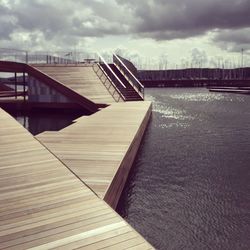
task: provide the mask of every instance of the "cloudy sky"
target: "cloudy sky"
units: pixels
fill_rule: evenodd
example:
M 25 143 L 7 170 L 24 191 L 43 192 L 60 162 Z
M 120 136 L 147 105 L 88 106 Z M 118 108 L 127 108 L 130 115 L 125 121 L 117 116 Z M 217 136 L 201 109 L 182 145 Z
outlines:
M 145 68 L 170 68 L 196 66 L 218 66 L 231 67 L 241 65 L 241 51 L 243 51 L 244 66 L 250 66 L 250 0 L 0 0 L 0 48 L 16 48 L 37 51 L 69 51 L 73 50 L 90 52 L 95 51 L 103 53 L 111 53 L 115 51 L 131 59 L 138 65 Z

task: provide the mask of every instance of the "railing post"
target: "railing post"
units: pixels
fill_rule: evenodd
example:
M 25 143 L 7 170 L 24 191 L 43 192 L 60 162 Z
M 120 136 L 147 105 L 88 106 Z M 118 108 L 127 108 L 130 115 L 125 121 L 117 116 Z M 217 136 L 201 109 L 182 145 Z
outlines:
M 25 76 L 25 72 L 23 72 L 23 91 L 24 101 L 26 101 L 25 90 L 25 79 L 26 81 Z
M 25 55 L 26 59 L 25 60 L 27 65 L 28 63 L 28 51 L 25 51 Z
M 15 71 L 14 75 L 15 73 L 15 99 L 17 99 L 17 73 Z

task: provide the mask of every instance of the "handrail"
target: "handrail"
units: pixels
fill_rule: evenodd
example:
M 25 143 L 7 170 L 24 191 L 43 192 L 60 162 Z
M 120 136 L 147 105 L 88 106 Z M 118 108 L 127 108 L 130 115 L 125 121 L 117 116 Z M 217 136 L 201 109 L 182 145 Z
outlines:
M 121 91 L 120 92 L 119 88 L 116 87 L 118 86 L 116 86 L 108 75 L 99 63 L 98 64 L 99 68 L 100 68 L 105 76 L 112 85 L 117 91 L 117 93 L 118 91 L 123 100 L 125 100 L 125 98 Z
M 120 98 L 122 98 L 124 102 L 125 100 L 125 98 L 121 91 L 120 91 L 110 78 L 105 71 L 101 66 L 99 63 L 95 63 L 97 64 L 93 64 L 93 66 L 92 66 L 94 71 L 99 78 L 103 84 L 107 89 L 112 96 L 115 100 L 117 102 L 119 102 Z M 114 94 L 116 92 L 111 93 L 110 88 L 111 84 L 115 90 L 118 94 L 119 98 L 117 99 L 115 99 Z M 95 70 L 95 65 L 99 66 L 98 67 L 98 69 L 100 69 L 102 73 L 102 75 L 98 75 L 98 71 L 100 70 Z M 108 88 L 106 85 L 106 80 L 108 80 L 110 84 L 110 85 Z M 103 74 L 105 76 L 105 80 L 102 79 Z
M 0 48 L 0 60 L 10 61 L 17 62 L 22 62 L 28 64 L 42 64 L 40 63 L 49 64 L 76 64 L 83 63 L 87 60 L 91 60 L 90 59 L 83 59 L 85 58 L 89 58 L 90 53 L 67 51 L 50 51 L 52 52 L 44 51 L 32 51 L 16 49 L 6 48 Z
M 126 72 L 124 72 L 124 73 L 126 77 L 127 79 L 128 77 L 129 82 L 132 83 L 133 87 L 134 87 L 138 90 L 139 94 L 141 94 L 144 100 L 144 87 L 134 75 L 127 67 L 122 61 L 116 54 L 113 54 L 113 59 L 115 64 L 116 61 L 118 61 L 118 65 L 117 66 L 123 71 L 124 68 Z M 122 65 L 122 70 L 121 68 Z M 127 72 L 128 74 L 125 73 Z
M 114 55 L 126 69 L 137 82 L 143 89 L 144 87 L 140 82 L 128 68 L 120 58 L 115 54 Z
M 101 60 L 109 70 L 115 78 L 117 82 L 118 80 L 119 84 L 123 86 L 123 88 L 127 88 L 126 87 L 118 77 L 113 71 L 109 65 L 107 63 L 103 57 L 99 54 L 98 55 L 99 59 L 101 59 Z
M 8 56 L 12 56 L 14 55 L 16 57 L 17 55 L 15 54 L 10 54 L 12 53 L 10 52 L 14 53 L 12 52 L 24 53 L 25 58 L 25 62 L 27 65 L 28 61 L 28 51 L 26 50 L 17 49 L 5 48 L 0 48 L 0 52 L 2 55 L 3 51 L 5 53 L 6 51 Z
M 4 54 L 0 52 L 0 61 L 2 58 L 6 61 L 18 62 L 22 62 L 28 64 L 28 63 L 31 64 L 77 64 L 80 62 L 76 61 L 71 60 L 73 59 L 69 59 L 62 57 L 49 55 L 37 54 L 26 54 L 26 55 L 10 53 L 7 54 L 7 53 Z

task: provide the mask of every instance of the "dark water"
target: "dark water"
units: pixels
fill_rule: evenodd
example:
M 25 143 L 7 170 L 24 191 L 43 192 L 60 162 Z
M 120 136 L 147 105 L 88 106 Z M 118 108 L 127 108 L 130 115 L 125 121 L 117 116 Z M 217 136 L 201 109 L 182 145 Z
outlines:
M 205 89 L 196 88 L 192 89 L 148 89 L 146 99 L 153 101 L 153 114 L 129 180 L 121 198 L 118 211 L 133 226 L 155 247 L 162 250 L 173 249 L 250 249 L 250 96 L 231 94 L 210 93 Z
M 11 115 L 22 125 L 31 133 L 34 135 L 36 135 L 45 131 L 58 131 L 68 126 L 73 123 L 74 120 L 83 115 L 77 112 L 66 113 L 58 111 L 35 111 L 33 112 L 26 113 L 22 112 L 10 112 Z

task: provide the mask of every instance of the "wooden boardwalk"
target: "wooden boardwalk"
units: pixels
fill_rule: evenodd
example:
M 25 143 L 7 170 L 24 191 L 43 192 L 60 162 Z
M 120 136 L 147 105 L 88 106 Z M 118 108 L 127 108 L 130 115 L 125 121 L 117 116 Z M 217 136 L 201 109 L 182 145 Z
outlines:
M 3 249 L 74 249 L 78 248 L 83 249 L 141 249 L 145 250 L 153 248 L 115 212 L 101 199 L 98 197 L 60 161 L 43 146 L 28 132 L 16 121 L 0 108 L 0 191 L 0 248 Z M 77 122 L 75 127 L 70 127 L 68 131 L 74 131 L 82 124 Z M 113 144 L 113 151 L 109 148 L 116 159 L 116 144 Z M 72 144 L 80 142 L 75 136 L 75 142 L 71 141 Z M 90 117 L 85 117 L 81 119 L 87 121 Z M 87 131 L 81 131 L 83 134 Z
M 129 171 L 131 167 L 145 129 L 151 113 L 151 102 L 136 102 L 116 103 L 88 117 L 79 118 L 76 123 L 58 132 L 44 132 L 36 137 L 85 183 L 100 197 L 105 199 L 114 209 L 119 199 Z
M 97 76 L 92 67 L 93 66 L 57 66 L 35 65 L 34 67 L 47 75 L 52 78 L 58 81 L 67 87 L 95 103 L 107 104 L 114 103 L 115 101 L 108 91 Z

